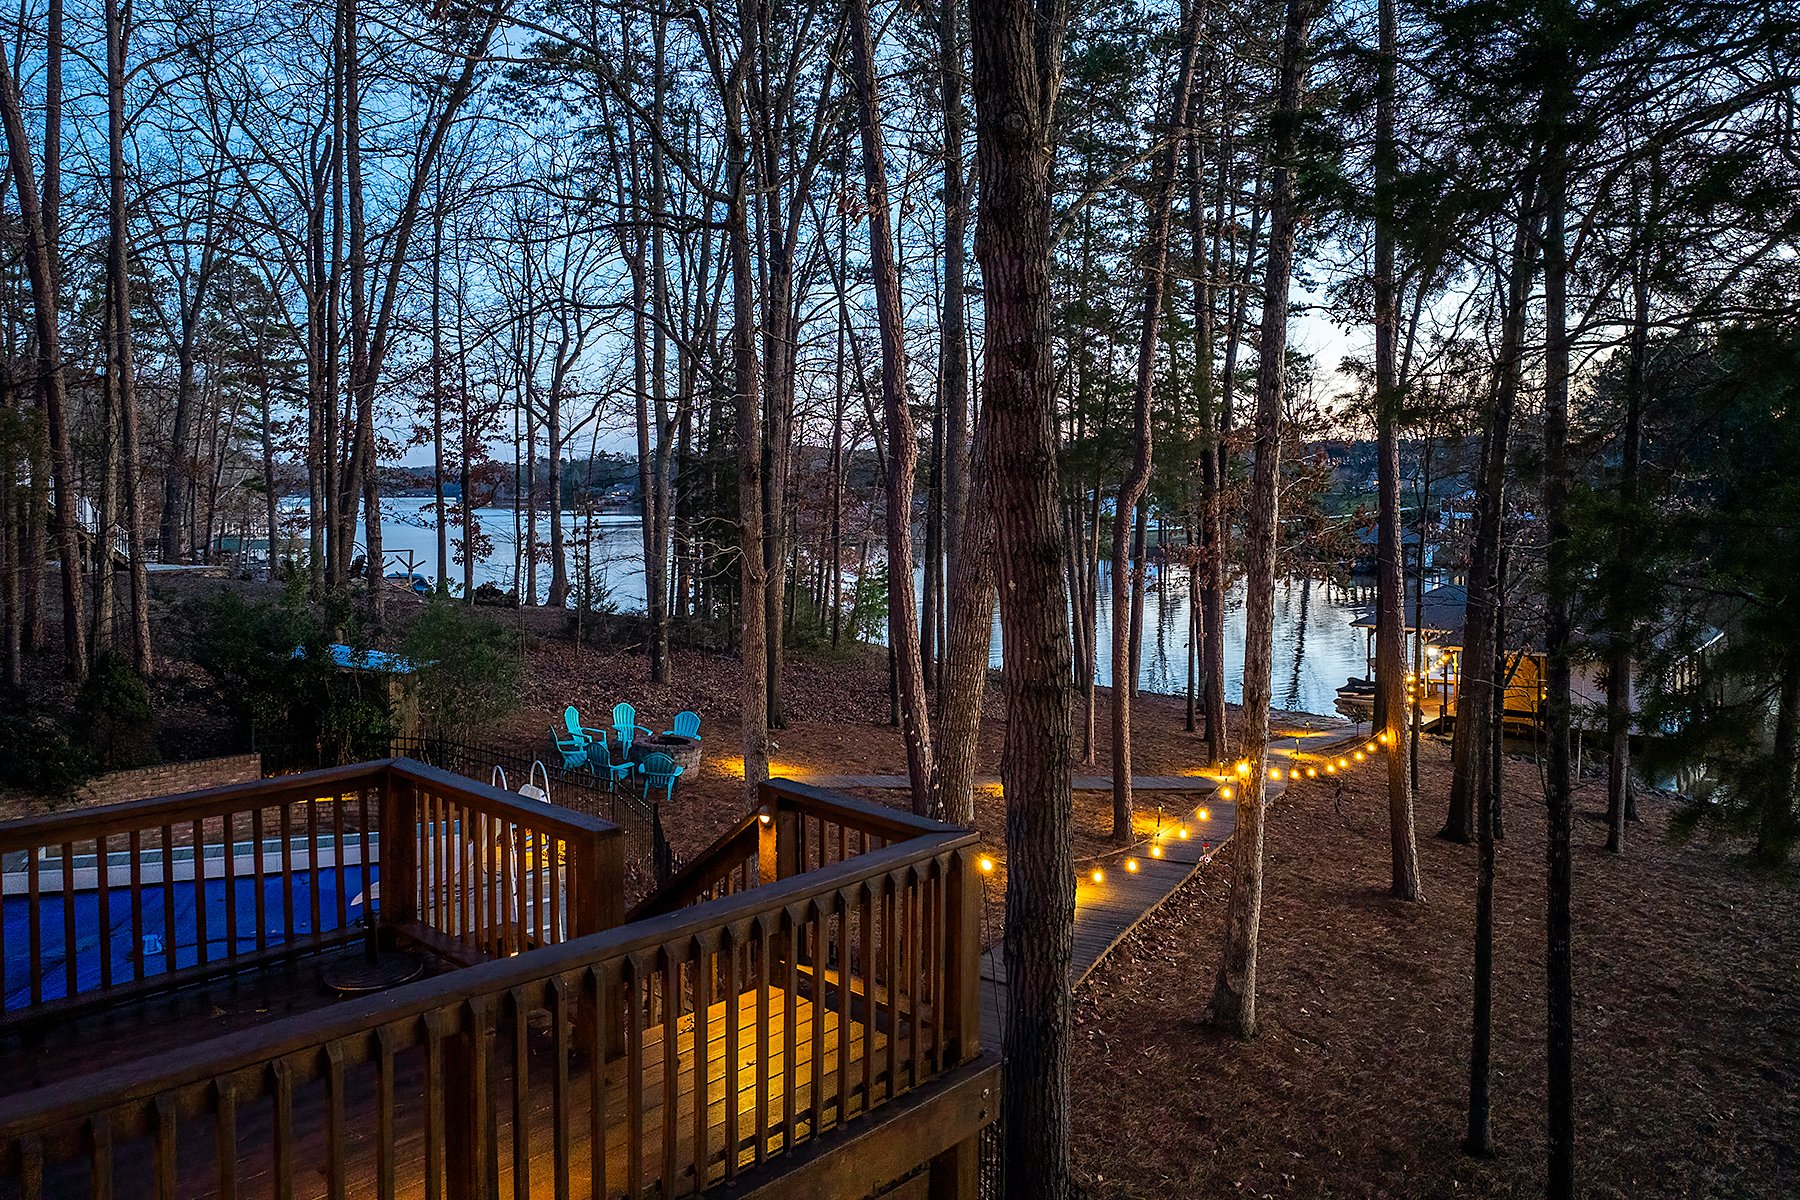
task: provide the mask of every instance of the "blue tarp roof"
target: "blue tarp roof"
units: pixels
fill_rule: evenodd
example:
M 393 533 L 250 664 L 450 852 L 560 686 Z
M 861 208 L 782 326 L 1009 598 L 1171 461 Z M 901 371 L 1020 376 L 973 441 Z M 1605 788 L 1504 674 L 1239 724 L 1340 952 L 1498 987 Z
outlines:
M 345 669 L 356 669 L 398 674 L 409 674 L 418 671 L 418 664 L 405 657 L 385 651 L 357 649 L 341 643 L 333 643 L 328 646 L 328 651 L 335 665 Z M 302 658 L 306 657 L 306 646 L 295 647 L 293 658 Z

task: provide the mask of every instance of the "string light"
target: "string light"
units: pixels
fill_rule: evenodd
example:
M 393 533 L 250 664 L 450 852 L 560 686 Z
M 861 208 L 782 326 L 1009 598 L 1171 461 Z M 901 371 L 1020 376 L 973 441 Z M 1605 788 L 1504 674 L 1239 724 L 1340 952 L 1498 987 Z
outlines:
M 1365 757 L 1364 753 L 1361 750 L 1354 753 L 1354 759 L 1358 762 L 1364 761 Z
M 1375 753 L 1377 748 L 1375 742 L 1369 742 L 1365 747 L 1366 751 L 1371 754 Z
M 1151 857 L 1159 859 L 1163 857 L 1163 851 L 1160 844 L 1153 844 L 1150 851 Z
M 1269 768 L 1269 778 L 1274 781 L 1278 781 L 1283 777 L 1279 768 Z
M 1178 835 L 1180 839 L 1185 840 L 1189 839 L 1189 831 L 1185 825 L 1179 828 Z
M 1220 789 L 1221 797 L 1226 800 L 1232 799 L 1233 794 L 1231 788 L 1227 786 Z
M 1126 870 L 1130 873 L 1136 873 L 1139 869 L 1139 861 L 1135 858 L 1129 858 L 1125 860 Z
M 1325 769 L 1327 774 L 1336 774 L 1336 765 L 1328 763 Z
M 1210 811 L 1206 808 L 1201 808 L 1198 812 L 1198 816 L 1201 821 L 1210 821 Z
M 1308 767 L 1306 770 L 1306 774 L 1308 778 L 1316 778 L 1317 774 L 1316 768 Z
M 1104 871 L 1100 868 L 1096 866 L 1091 873 L 1091 881 L 1095 884 L 1099 884 L 1103 883 L 1105 878 Z
M 1239 761 L 1236 766 L 1236 773 L 1241 777 L 1247 777 L 1250 772 L 1250 764 L 1246 761 Z
M 995 869 L 996 864 L 994 859 L 983 854 L 978 861 L 979 869 L 984 873 L 991 874 Z

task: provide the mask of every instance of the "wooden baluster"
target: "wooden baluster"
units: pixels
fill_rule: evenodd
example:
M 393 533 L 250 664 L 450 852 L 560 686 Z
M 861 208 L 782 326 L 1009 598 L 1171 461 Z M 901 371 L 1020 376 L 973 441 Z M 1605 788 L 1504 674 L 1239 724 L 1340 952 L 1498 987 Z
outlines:
M 104 1112 L 95 1115 L 89 1120 L 90 1166 L 90 1200 L 111 1200 L 114 1194 L 113 1141 L 110 1115 Z M 221 1186 L 216 1193 L 218 1200 L 235 1200 L 235 1195 Z
M 133 937 L 131 959 L 133 966 L 133 980 L 142 980 L 147 974 L 143 903 L 141 831 L 134 829 L 129 833 L 129 878 L 130 912 Z
M 769 984 L 771 963 L 769 922 L 772 918 L 766 915 L 757 919 L 755 984 L 756 990 L 756 1022 L 755 1041 L 756 1051 L 755 1102 L 755 1161 L 759 1165 L 766 1161 L 768 1151 L 770 1084 L 769 1042 L 770 1012 Z
M 392 1026 L 384 1026 L 377 1030 L 376 1131 L 376 1185 L 379 1200 L 395 1200 L 396 1192 L 395 1061 L 395 1032 Z M 433 1174 L 432 1158 L 428 1149 L 426 1163 L 427 1174 Z M 441 1059 L 436 1068 L 441 1073 Z
M 336 895 L 336 929 L 343 930 L 348 924 L 348 900 L 347 867 L 345 861 L 345 808 L 341 791 L 334 791 L 331 800 L 331 808 L 333 847 L 332 854 Z
M 808 941 L 810 950 L 811 988 L 810 1004 L 812 1043 L 809 1122 L 809 1136 L 816 1139 L 822 1130 L 825 1081 L 824 1067 L 826 1057 L 824 1040 L 826 1019 L 829 1009 L 826 984 L 829 965 L 828 938 L 829 914 L 824 902 L 813 904 Z
M 566 975 L 558 975 L 550 981 L 550 1014 L 553 1039 L 552 1158 L 554 1200 L 569 1200 L 571 1145 L 570 1128 L 571 1116 L 570 1091 L 571 1025 L 574 1018 L 569 1001 L 570 984 Z
M 980 877 L 975 867 L 974 852 L 966 847 L 944 861 L 946 874 L 944 901 L 946 932 L 944 947 L 945 977 L 942 1010 L 939 1015 L 942 1030 L 941 1070 L 945 1071 L 978 1055 L 980 1035 Z
M 908 1028 L 908 1053 L 909 1087 L 917 1087 L 920 1079 L 921 1055 L 921 995 L 923 903 L 923 876 L 915 866 L 907 871 L 906 904 L 907 918 L 905 948 L 908 963 L 906 1000 Z
M 867 1113 L 874 1105 L 874 1040 L 877 1029 L 876 1013 L 877 991 L 876 946 L 876 911 L 880 903 L 880 894 L 874 882 L 865 882 L 860 888 L 861 914 L 861 938 L 859 948 L 859 966 L 863 994 L 859 1081 L 861 1092 L 861 1111 Z
M 850 998 L 851 972 L 850 943 L 854 921 L 851 911 L 850 893 L 840 889 L 831 896 L 837 915 L 837 1122 L 840 1126 L 850 1119 Z
M 377 914 L 378 908 L 372 885 L 373 881 L 371 874 L 373 860 L 370 839 L 371 826 L 370 817 L 369 788 L 364 788 L 358 792 L 358 877 L 364 901 L 364 920 L 369 920 Z
M 709 1128 L 710 1120 L 710 1053 L 709 1016 L 715 959 L 713 949 L 703 941 L 697 944 L 693 968 L 694 1062 L 693 1158 L 696 1190 L 705 1190 L 710 1174 Z
M 193 875 L 192 886 L 195 911 L 196 965 L 205 965 L 209 960 L 207 917 L 207 902 L 204 855 L 205 841 L 203 820 L 197 819 L 191 822 L 190 834 Z
M 851 856 L 849 852 L 849 828 L 840 822 L 837 826 L 838 834 L 838 858 L 840 862 L 848 860 Z
M 61 898 L 65 996 L 72 997 L 78 993 L 78 944 L 76 931 L 73 856 L 73 842 L 64 842 L 61 846 Z
M 278 1200 L 294 1200 L 293 1160 L 294 1154 L 293 1102 L 293 1085 L 291 1068 L 285 1060 L 278 1059 L 271 1066 L 274 1085 L 273 1108 L 273 1149 L 272 1164 L 275 1193 Z
M 308 900 L 309 932 L 316 937 L 322 931 L 322 909 L 319 884 L 322 877 L 322 869 L 320 861 L 319 806 L 314 798 L 307 798 L 305 811 L 307 858 L 311 874 L 311 885 L 308 889 Z
M 634 1198 L 642 1196 L 644 1189 L 644 1101 L 645 1083 L 644 1042 L 646 1022 L 647 983 L 640 958 L 634 955 L 625 960 L 626 1073 L 625 1082 L 627 1103 L 626 1124 L 626 1155 L 627 1196 Z
M 607 1069 L 607 1047 L 612 1038 L 610 1016 L 612 988 L 601 967 L 593 966 L 585 975 L 585 1002 L 592 1016 L 588 1031 L 588 1095 L 589 1117 L 588 1125 L 589 1147 L 590 1200 L 605 1200 L 609 1193 L 607 1178 L 607 1139 L 608 1135 L 606 1073 Z
M 112 988 L 112 871 L 106 861 L 106 835 L 98 832 L 94 839 L 94 880 L 95 898 L 101 911 L 101 922 L 97 931 L 101 937 L 101 988 Z M 5 985 L 0 983 L 0 998 L 5 996 Z M 0 951 L 0 959 L 4 959 L 5 953 Z
M 568 939 L 563 918 L 563 891 L 567 877 L 566 858 L 568 841 L 560 836 L 554 837 L 546 834 L 546 846 L 550 848 L 549 869 L 549 924 L 552 941 L 559 943 Z
M 153 1100 L 155 1112 L 154 1147 L 154 1171 L 158 1200 L 178 1200 L 178 1131 L 175 1098 L 167 1093 L 160 1093 Z
M 514 1200 L 530 1200 L 530 1149 L 529 1014 L 530 1006 L 522 989 L 514 988 L 507 994 L 512 1028 L 512 1174 Z
M 172 825 L 165 824 L 161 827 L 162 887 L 165 972 L 173 972 L 177 968 L 176 889 L 174 877 L 173 836 Z
M 29 1136 L 22 1139 L 19 1144 L 21 1192 L 23 1200 L 41 1200 L 43 1193 L 43 1155 L 41 1142 L 38 1138 Z M 35 855 L 35 847 L 31 852 Z
M 223 840 L 222 859 L 224 884 L 226 955 L 229 960 L 238 957 L 238 900 L 236 887 L 235 852 L 235 828 L 237 813 L 224 814 L 222 829 Z
M 900 899 L 894 877 L 890 873 L 882 882 L 884 894 L 883 919 L 884 988 L 887 998 L 886 1084 L 885 1099 L 892 1100 L 897 1093 L 898 1075 L 900 962 L 899 955 Z
M 781 917 L 783 932 L 779 945 L 783 968 L 783 1047 L 782 1152 L 791 1152 L 794 1146 L 797 1099 L 797 1058 L 800 1050 L 798 1020 L 798 959 L 804 936 L 803 928 L 795 923 L 789 910 L 783 910 Z
M 216 1200 L 235 1200 L 238 1192 L 237 1097 L 234 1084 L 227 1078 L 215 1079 L 215 1117 L 214 1128 L 215 1192 Z
M 448 1200 L 476 1200 L 498 1194 L 497 1129 L 497 1098 L 494 1085 L 493 1058 L 495 1032 L 495 1002 L 490 996 L 476 995 L 466 1002 L 466 1027 L 446 1045 L 445 1094 L 455 1107 L 447 1112 L 450 1133 L 446 1140 Z
M 443 1200 L 447 1130 L 445 1097 L 446 1075 L 445 1056 L 445 1041 L 453 1022 L 453 1015 L 441 1008 L 426 1014 L 425 1094 L 424 1179 L 426 1200 Z
M 293 881 L 292 832 L 292 811 L 290 802 L 283 801 L 280 806 L 279 826 L 281 871 L 282 877 L 280 885 L 283 899 L 283 929 L 285 941 L 291 942 L 295 936 Z
M 333 1041 L 325 1046 L 326 1072 L 325 1078 L 326 1122 L 326 1169 L 330 1200 L 346 1200 L 346 1178 L 345 1161 L 347 1156 L 344 1095 L 345 1081 L 343 1049 L 341 1042 Z
M 251 812 L 251 836 L 253 844 L 253 863 L 255 934 L 257 950 L 261 952 L 267 950 L 266 873 L 264 823 L 264 810 L 259 806 Z
M 725 958 L 724 1016 L 725 1020 L 725 1051 L 724 1056 L 725 1146 L 724 1179 L 728 1182 L 735 1180 L 741 1153 L 741 1138 L 739 1124 L 740 1058 L 740 1022 L 741 1000 L 744 987 L 742 967 L 745 948 L 733 931 L 727 929 L 722 948 Z
M 678 1156 L 680 1113 L 681 1109 L 679 1093 L 681 1062 L 679 1031 L 679 1019 L 681 1012 L 681 952 L 678 944 L 668 943 L 662 947 L 661 987 L 663 1000 L 662 1039 L 663 1043 L 662 1168 L 663 1196 L 674 1195 L 678 1176 Z M 696 1069 L 703 1048 L 696 1046 Z

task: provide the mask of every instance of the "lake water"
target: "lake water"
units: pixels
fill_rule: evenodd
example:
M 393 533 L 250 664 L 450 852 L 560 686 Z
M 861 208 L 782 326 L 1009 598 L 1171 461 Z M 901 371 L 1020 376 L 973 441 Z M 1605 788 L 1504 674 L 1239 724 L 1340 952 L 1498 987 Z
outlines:
M 1292 579 L 1278 583 L 1275 596 L 1273 701 L 1277 708 L 1335 716 L 1335 691 L 1350 677 L 1367 674 L 1365 632 L 1350 623 L 1373 604 L 1368 592 L 1317 579 Z M 1139 688 L 1153 693 L 1184 694 L 1187 680 L 1188 634 L 1186 577 L 1179 567 L 1152 575 L 1147 597 Z M 579 520 L 565 513 L 566 529 L 590 533 L 595 578 L 620 611 L 641 611 L 645 605 L 639 517 L 633 514 L 607 514 Z M 431 500 L 404 498 L 384 502 L 383 542 L 390 572 L 407 566 L 432 580 L 436 573 L 436 538 Z M 493 550 L 476 563 L 475 581 L 512 588 L 518 555 L 512 508 L 476 509 L 480 529 L 493 541 Z M 1229 593 L 1225 626 L 1226 696 L 1233 703 L 1241 699 L 1244 638 L 1244 587 L 1240 581 Z M 1099 592 L 1099 650 L 1096 677 L 1103 686 L 1111 683 L 1109 565 L 1103 563 Z M 540 602 L 548 592 L 549 568 L 540 563 L 537 584 Z M 990 659 L 998 667 L 1002 657 L 997 613 Z M 539 516 L 539 537 L 547 539 L 547 517 Z M 461 567 L 452 564 L 451 581 L 461 585 Z M 287 506 L 303 511 L 304 499 L 293 498 Z

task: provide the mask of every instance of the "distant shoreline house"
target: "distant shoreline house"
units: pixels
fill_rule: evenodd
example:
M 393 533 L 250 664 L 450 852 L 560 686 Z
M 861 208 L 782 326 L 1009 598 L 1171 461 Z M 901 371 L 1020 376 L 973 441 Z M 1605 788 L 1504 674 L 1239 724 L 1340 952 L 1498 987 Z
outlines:
M 1407 664 L 1412 665 L 1416 640 L 1423 638 L 1423 679 L 1414 681 L 1425 729 L 1448 729 L 1454 725 L 1463 674 L 1464 635 L 1468 597 L 1466 584 L 1444 584 L 1426 590 L 1419 605 L 1409 590 L 1405 600 L 1404 627 L 1409 639 Z M 1509 733 L 1533 734 L 1544 726 L 1549 654 L 1543 637 L 1542 600 L 1534 595 L 1513 599 L 1509 607 L 1504 718 Z M 1589 730 L 1605 728 L 1606 678 L 1603 664 L 1577 657 L 1571 672 L 1572 718 L 1575 728 Z M 1368 678 L 1348 681 L 1339 691 L 1338 708 L 1347 715 L 1368 719 L 1374 702 L 1373 670 L 1376 615 L 1371 609 L 1351 623 L 1367 632 Z M 1702 641 L 1679 659 L 1676 671 L 1688 669 L 1723 642 L 1723 633 L 1708 629 Z M 1634 728 L 1639 714 L 1639 676 L 1634 666 L 1630 705 Z

